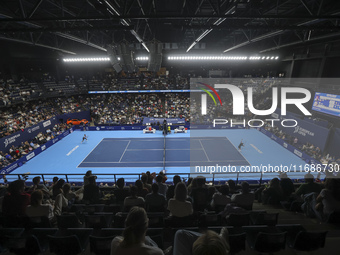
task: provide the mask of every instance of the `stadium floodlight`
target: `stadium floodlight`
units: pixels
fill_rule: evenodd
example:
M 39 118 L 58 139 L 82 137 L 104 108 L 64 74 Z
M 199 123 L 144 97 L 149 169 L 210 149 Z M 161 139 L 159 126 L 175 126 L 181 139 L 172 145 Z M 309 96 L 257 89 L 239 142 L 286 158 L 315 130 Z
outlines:
M 141 61 L 145 61 L 149 60 L 149 57 L 145 56 L 141 57 L 136 57 L 136 60 Z
M 102 57 L 98 58 L 64 58 L 63 61 L 66 62 L 106 62 L 110 61 L 110 58 L 106 57 Z
M 168 60 L 172 61 L 173 60 L 189 61 L 194 60 L 213 61 L 228 61 L 232 60 L 236 61 L 249 60 L 277 60 L 280 58 L 277 56 L 218 56 L 208 55 L 204 56 L 182 55 L 175 56 L 168 56 Z M 141 60 L 143 59 L 138 59 Z

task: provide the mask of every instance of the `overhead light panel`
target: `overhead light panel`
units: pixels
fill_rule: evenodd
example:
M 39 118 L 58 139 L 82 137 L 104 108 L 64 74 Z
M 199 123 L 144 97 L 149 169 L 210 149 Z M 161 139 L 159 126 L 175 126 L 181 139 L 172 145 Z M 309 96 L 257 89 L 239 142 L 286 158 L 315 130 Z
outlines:
M 149 60 L 149 57 L 145 56 L 140 56 L 142 57 L 136 57 L 136 60 L 141 61 L 145 61 Z
M 220 56 L 208 55 L 204 56 L 184 55 L 177 55 L 173 56 L 168 56 L 168 60 L 172 61 L 176 60 L 185 61 L 199 60 L 208 61 L 228 61 L 233 60 L 238 61 L 251 60 L 249 61 L 258 60 L 277 60 L 280 58 L 277 56 L 224 56 Z
M 63 61 L 66 62 L 106 62 L 110 61 L 110 58 L 106 57 L 98 57 L 94 58 L 64 58 Z M 120 60 L 119 57 L 118 60 Z

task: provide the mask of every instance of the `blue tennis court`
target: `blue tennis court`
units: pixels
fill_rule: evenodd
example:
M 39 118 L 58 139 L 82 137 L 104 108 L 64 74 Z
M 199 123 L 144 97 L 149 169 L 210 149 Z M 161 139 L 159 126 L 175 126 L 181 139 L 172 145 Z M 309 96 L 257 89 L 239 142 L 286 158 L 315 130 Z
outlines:
M 128 139 L 112 138 L 103 138 L 100 142 L 79 165 L 78 167 L 83 168 L 116 167 L 161 167 L 165 166 L 170 167 L 188 167 L 196 165 L 205 166 L 216 164 L 222 165 L 227 164 L 238 166 L 241 165 L 250 165 L 249 163 L 228 139 L 227 137 L 205 137 L 183 138 L 132 138 Z M 164 145 L 165 147 L 165 156 L 164 153 Z
M 248 166 L 252 167 L 264 165 L 282 166 L 301 165 L 305 163 L 302 159 L 290 152 L 262 133 L 255 129 L 246 130 L 242 129 L 234 130 L 214 130 L 190 131 L 184 134 L 171 134 L 166 137 L 165 163 L 164 159 L 164 137 L 160 131 L 153 134 L 145 134 L 141 131 L 86 131 L 89 140 L 81 143 L 85 131 L 75 131 L 22 166 L 15 170 L 12 174 L 22 174 L 26 173 L 37 174 L 43 174 L 47 180 L 51 180 L 55 175 L 63 179 L 67 173 L 69 182 L 82 181 L 87 170 L 91 170 L 95 174 L 100 175 L 100 182 L 112 182 L 114 173 L 117 178 L 123 177 L 127 180 L 135 181 L 138 174 L 148 171 L 156 173 L 165 169 L 171 181 L 173 174 L 190 174 L 195 177 L 195 166 L 233 165 L 237 168 L 236 172 L 219 173 L 215 180 L 237 179 L 260 180 L 262 173 L 256 172 L 241 171 L 241 166 Z M 306 172 L 292 171 L 287 175 L 295 179 L 302 178 Z M 269 171 L 264 178 L 278 177 L 278 173 Z M 245 145 L 240 153 L 236 148 L 243 138 Z M 7 176 L 8 180 L 18 176 Z

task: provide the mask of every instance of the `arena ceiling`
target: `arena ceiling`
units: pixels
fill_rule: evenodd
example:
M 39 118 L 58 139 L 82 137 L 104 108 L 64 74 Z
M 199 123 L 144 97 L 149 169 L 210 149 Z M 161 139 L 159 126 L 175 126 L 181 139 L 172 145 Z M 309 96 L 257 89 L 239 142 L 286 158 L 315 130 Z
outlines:
M 192 52 L 229 54 L 250 48 L 258 53 L 266 52 L 313 42 L 331 40 L 340 36 L 340 0 L 334 0 L 166 0 L 0 0 L 0 40 L 39 46 L 70 54 L 79 53 L 80 49 L 85 49 L 89 52 L 105 52 L 108 45 L 126 42 L 134 46 L 136 51 L 146 51 L 148 43 L 154 41 L 163 43 L 165 49 L 178 53 Z

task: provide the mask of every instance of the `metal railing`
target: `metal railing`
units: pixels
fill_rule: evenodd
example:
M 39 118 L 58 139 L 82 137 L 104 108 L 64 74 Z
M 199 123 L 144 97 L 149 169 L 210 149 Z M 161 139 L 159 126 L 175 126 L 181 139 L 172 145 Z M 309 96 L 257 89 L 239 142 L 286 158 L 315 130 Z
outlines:
M 165 173 L 168 178 L 168 182 L 172 182 L 172 177 L 176 175 L 180 176 L 182 180 L 187 181 L 190 177 L 204 176 L 207 180 L 207 182 L 211 182 L 215 185 L 215 182 L 224 182 L 231 179 L 235 181 L 237 185 L 240 181 L 240 179 L 255 182 L 261 185 L 264 179 L 263 172 L 259 173 L 259 179 L 255 179 L 248 175 L 248 180 L 246 173 L 238 172 L 232 175 L 228 174 L 219 174 L 213 173 L 209 174 L 195 173 L 188 172 L 190 173 Z M 32 173 L 18 174 L 12 173 L 14 174 L 7 174 L 5 178 L 9 181 L 16 179 L 11 177 L 16 177 L 19 179 L 26 180 L 30 181 L 33 177 L 37 176 L 41 176 L 42 181 L 44 182 L 47 180 L 52 179 L 55 175 L 59 178 L 64 178 L 66 182 L 72 182 L 79 183 L 83 182 L 84 173 L 72 173 Z M 105 182 L 112 182 L 116 183 L 119 178 L 133 179 L 135 180 L 140 179 L 143 173 L 94 173 L 97 177 L 97 182 L 100 182 L 101 180 L 105 180 Z M 71 178 L 76 177 L 78 178 Z

